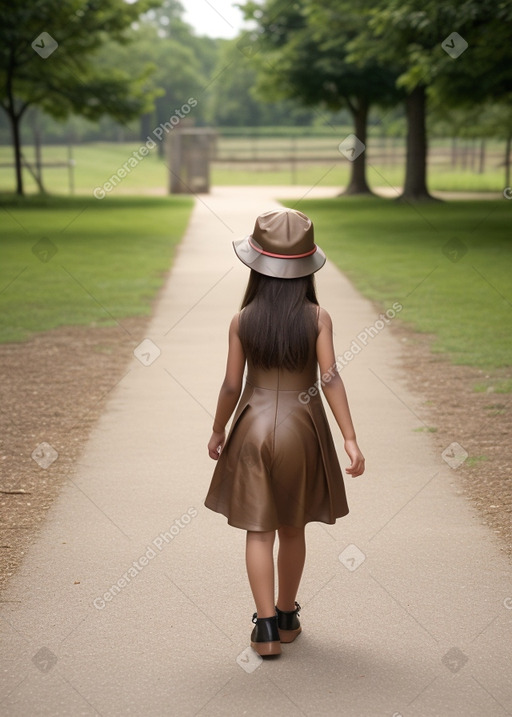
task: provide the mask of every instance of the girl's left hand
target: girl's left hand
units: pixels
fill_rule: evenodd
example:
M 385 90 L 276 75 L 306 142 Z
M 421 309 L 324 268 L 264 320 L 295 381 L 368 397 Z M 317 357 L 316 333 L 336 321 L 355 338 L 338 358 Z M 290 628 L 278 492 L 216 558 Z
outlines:
M 225 431 L 219 432 L 214 431 L 212 435 L 208 444 L 208 451 L 210 458 L 217 461 L 219 457 L 225 442 L 226 434 L 225 436 Z
M 362 475 L 365 469 L 365 460 L 359 448 L 355 439 L 345 440 L 345 449 L 347 454 L 351 460 L 351 466 L 346 469 L 346 473 L 351 475 L 354 477 Z

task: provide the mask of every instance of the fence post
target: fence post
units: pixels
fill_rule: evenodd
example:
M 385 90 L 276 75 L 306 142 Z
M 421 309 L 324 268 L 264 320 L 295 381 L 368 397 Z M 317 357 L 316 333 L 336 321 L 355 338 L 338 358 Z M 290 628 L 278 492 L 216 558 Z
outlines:
M 206 128 L 181 128 L 176 130 L 168 137 L 171 165 L 170 170 L 169 193 L 208 193 L 210 189 L 210 162 L 215 134 L 213 130 Z
M 292 183 L 293 185 L 297 184 L 297 144 L 296 137 L 292 135 L 291 140 L 291 167 Z
M 484 173 L 485 169 L 485 140 L 483 137 L 480 142 L 479 164 L 478 174 L 479 173 L 480 174 Z

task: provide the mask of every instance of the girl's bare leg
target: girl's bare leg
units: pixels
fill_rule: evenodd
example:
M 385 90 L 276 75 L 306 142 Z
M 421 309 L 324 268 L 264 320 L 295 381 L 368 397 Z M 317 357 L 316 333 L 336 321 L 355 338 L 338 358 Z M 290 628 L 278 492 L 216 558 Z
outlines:
M 247 531 L 246 550 L 246 560 L 247 572 L 251 589 L 254 597 L 258 618 L 273 617 L 275 613 L 274 590 L 274 573 L 273 550 L 275 535 L 275 531 L 263 532 Z
M 306 555 L 305 532 L 304 527 L 298 528 L 283 526 L 278 529 L 279 540 L 278 563 L 278 594 L 277 607 L 283 611 L 291 611 L 295 609 L 295 602 L 303 570 Z

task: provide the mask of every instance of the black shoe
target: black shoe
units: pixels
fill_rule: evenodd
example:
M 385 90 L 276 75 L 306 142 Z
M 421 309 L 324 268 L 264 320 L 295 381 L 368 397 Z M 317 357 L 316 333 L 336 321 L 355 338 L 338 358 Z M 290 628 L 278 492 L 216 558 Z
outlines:
M 301 607 L 296 601 L 294 611 L 281 611 L 276 606 L 278 626 L 278 630 L 281 642 L 286 643 L 292 642 L 300 633 L 302 629 L 298 618 Z
M 251 635 L 251 647 L 261 656 L 269 656 L 281 654 L 281 650 L 280 637 L 278 627 L 277 616 L 262 618 L 257 618 L 257 613 L 254 613 L 252 621 L 255 625 Z

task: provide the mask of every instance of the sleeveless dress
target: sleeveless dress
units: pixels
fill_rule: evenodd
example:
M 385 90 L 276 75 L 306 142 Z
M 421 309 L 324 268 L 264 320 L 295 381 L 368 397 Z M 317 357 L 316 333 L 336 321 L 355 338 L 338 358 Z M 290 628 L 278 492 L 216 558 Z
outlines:
M 228 523 L 232 526 L 251 531 L 273 531 L 282 526 L 303 527 L 307 522 L 315 521 L 331 524 L 349 512 L 341 469 L 320 394 L 321 388 L 307 392 L 318 380 L 318 367 L 315 348 L 316 340 L 312 340 L 306 367 L 300 373 L 276 368 L 269 370 L 254 366 L 248 356 L 246 382 L 234 415 L 229 433 L 215 468 L 205 502 L 206 507 L 227 517 Z

